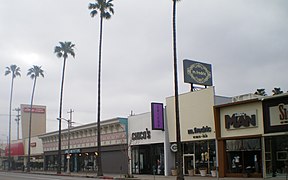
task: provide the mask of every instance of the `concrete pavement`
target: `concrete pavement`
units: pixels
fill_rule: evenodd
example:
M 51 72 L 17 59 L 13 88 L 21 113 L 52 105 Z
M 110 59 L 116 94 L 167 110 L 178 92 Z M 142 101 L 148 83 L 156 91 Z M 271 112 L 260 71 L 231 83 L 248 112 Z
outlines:
M 105 174 L 101 177 L 97 177 L 96 173 L 94 172 L 80 172 L 74 173 L 76 172 L 67 173 L 63 172 L 62 171 L 61 176 L 73 176 L 78 177 L 76 176 L 83 177 L 101 179 L 106 179 L 125 180 L 175 180 L 176 176 L 150 175 L 144 175 L 136 174 L 132 175 L 135 177 L 131 178 L 125 178 L 125 176 L 120 174 Z M 230 177 L 220 178 L 208 176 L 204 177 L 201 177 L 200 175 L 197 175 L 193 176 L 184 176 L 184 180 L 240 180 L 244 179 L 253 180 L 260 180 L 265 179 L 263 178 L 235 178 Z M 59 175 L 54 171 L 32 171 L 29 173 L 40 174 L 55 175 Z M 288 180 L 288 178 L 284 176 L 280 177 L 276 177 L 272 178 L 272 177 L 265 178 L 267 180 Z M 15 171 L 20 173 L 24 173 L 21 171 Z

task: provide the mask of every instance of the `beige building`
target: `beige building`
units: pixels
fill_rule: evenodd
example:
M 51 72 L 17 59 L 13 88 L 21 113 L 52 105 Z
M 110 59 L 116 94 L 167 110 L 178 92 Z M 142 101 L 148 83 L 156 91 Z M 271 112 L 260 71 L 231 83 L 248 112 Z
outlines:
M 215 93 L 214 87 L 207 88 L 179 95 L 179 103 L 180 125 L 180 129 L 181 139 L 183 154 L 184 174 L 188 174 L 188 169 L 193 168 L 196 174 L 200 174 L 200 169 L 205 169 L 210 175 L 210 171 L 217 165 L 216 158 L 215 130 L 214 117 L 213 106 L 219 104 L 226 102 L 231 102 L 231 98 L 216 96 Z M 174 97 L 167 97 L 166 100 L 166 106 L 167 122 L 169 134 L 169 140 L 171 144 L 171 149 L 175 148 L 176 140 L 176 129 Z
M 34 105 L 33 104 L 32 110 L 32 114 L 31 133 L 31 137 L 34 137 L 38 135 L 46 133 L 46 106 Z M 21 104 L 21 116 L 22 134 L 22 138 L 24 139 L 28 138 L 29 134 L 29 129 L 30 111 L 30 105 L 25 104 Z

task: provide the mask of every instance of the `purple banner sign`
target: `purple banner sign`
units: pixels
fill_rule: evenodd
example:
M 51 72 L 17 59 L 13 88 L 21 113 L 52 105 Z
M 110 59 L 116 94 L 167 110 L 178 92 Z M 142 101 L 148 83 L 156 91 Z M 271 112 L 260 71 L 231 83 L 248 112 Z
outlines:
M 163 103 L 151 103 L 151 109 L 152 119 L 151 117 L 152 121 L 152 130 L 164 130 L 164 118 L 163 107 Z

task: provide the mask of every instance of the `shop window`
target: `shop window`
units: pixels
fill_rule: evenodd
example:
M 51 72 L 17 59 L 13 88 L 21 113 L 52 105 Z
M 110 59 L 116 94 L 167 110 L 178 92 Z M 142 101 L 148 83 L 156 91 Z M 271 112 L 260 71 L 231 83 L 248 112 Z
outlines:
M 271 177 L 280 176 L 286 176 L 288 172 L 288 137 L 286 136 L 276 136 L 274 137 L 265 137 L 265 159 L 266 173 L 267 177 L 273 176 Z
M 207 141 L 201 141 L 195 142 L 195 148 L 194 152 L 195 160 L 195 165 L 196 171 L 195 169 L 196 174 L 200 174 L 199 169 L 206 169 L 208 173 L 210 170 L 216 167 L 216 152 L 215 141 L 213 140 L 209 140 Z
M 262 155 L 261 150 L 261 143 L 260 138 L 256 138 L 252 139 L 230 140 L 226 140 L 226 146 L 227 164 L 228 166 L 227 173 L 244 173 L 248 174 L 253 173 L 262 173 L 261 164 L 262 160 L 261 159 Z

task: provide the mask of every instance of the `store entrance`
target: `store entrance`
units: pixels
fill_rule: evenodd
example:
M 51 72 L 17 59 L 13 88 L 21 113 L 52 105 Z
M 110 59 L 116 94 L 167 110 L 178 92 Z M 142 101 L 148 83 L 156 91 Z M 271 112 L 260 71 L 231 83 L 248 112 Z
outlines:
M 194 169 L 195 165 L 194 154 L 184 154 L 183 156 L 183 160 L 184 164 L 183 173 L 184 175 L 188 175 L 188 170 L 193 169 Z

